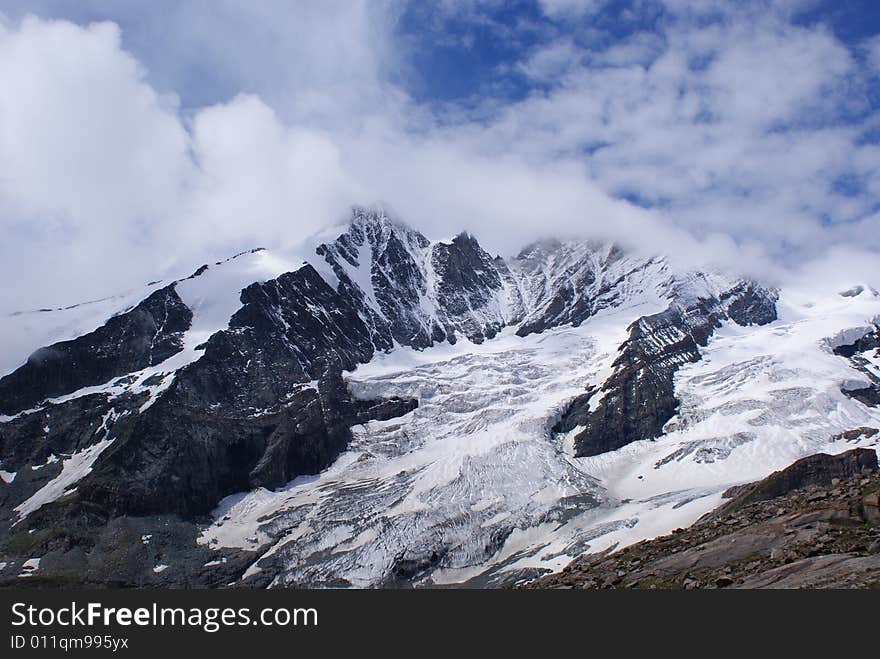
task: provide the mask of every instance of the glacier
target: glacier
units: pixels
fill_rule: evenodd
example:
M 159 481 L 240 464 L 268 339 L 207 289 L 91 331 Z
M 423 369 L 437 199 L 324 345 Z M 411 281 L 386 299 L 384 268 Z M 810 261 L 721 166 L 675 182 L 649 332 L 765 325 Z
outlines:
M 856 297 L 836 296 L 818 301 L 805 292 L 782 292 L 779 320 L 761 327 L 740 327 L 728 322 L 711 338 L 701 361 L 681 367 L 674 387 L 683 404 L 660 438 L 635 442 L 614 452 L 587 458 L 576 458 L 568 435 L 555 435 L 550 431 L 564 404 L 590 384 L 602 383 L 628 323 L 662 308 L 665 300 L 629 298 L 630 305 L 598 314 L 577 327 L 562 327 L 520 338 L 509 330 L 491 342 L 444 345 L 422 351 L 400 348 L 348 374 L 349 387 L 359 396 L 413 396 L 421 405 L 405 417 L 363 425 L 339 462 L 317 476 L 301 478 L 274 492 L 262 489 L 224 499 L 199 540 L 213 547 L 261 548 L 245 578 L 269 570 L 273 586 L 505 585 L 561 568 L 578 555 L 620 547 L 686 526 L 717 506 L 727 487 L 760 479 L 801 457 L 819 452 L 836 453 L 858 446 L 877 446 L 876 436 L 844 441 L 833 436 L 853 427 L 880 425 L 880 412 L 842 394 L 841 384 L 854 376 L 853 367 L 830 350 L 840 328 L 876 322 L 880 299 L 870 292 Z

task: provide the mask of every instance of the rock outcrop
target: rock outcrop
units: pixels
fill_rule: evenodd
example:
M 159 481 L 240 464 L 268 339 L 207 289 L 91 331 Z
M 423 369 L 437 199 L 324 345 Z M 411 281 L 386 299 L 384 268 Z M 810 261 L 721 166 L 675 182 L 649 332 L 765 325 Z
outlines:
M 41 348 L 32 354 L 24 365 L 0 380 L 0 414 L 13 414 L 35 406 L 48 398 L 61 396 L 89 386 L 104 384 L 112 379 L 164 361 L 182 349 L 183 334 L 190 327 L 192 312 L 181 300 L 172 284 L 156 291 L 129 311 L 110 318 L 102 327 L 80 337 Z
M 623 343 L 613 364 L 613 374 L 601 387 L 600 391 L 578 397 L 571 403 L 553 430 L 559 434 L 581 428 L 574 438 L 575 453 L 580 457 L 591 456 L 615 450 L 632 442 L 661 436 L 664 426 L 677 412 L 679 405 L 674 389 L 674 376 L 680 365 L 697 361 L 701 358 L 700 350 L 723 321 L 730 320 L 742 326 L 766 324 L 776 319 L 775 293 L 744 281 L 718 295 L 676 300 L 663 312 L 641 318 L 630 326 L 628 339 Z M 588 405 L 595 393 L 601 397 L 594 409 Z
M 774 473 L 758 483 L 734 487 L 724 492 L 724 497 L 731 500 L 714 512 L 711 516 L 717 516 L 756 502 L 770 500 L 807 487 L 832 485 L 835 481 L 847 479 L 867 473 L 877 471 L 878 465 L 877 454 L 873 449 L 858 448 L 838 455 L 818 454 L 806 457 L 797 461 L 785 469 Z
M 859 401 L 868 406 L 875 407 L 880 406 L 880 379 L 878 367 L 880 363 L 880 327 L 875 326 L 851 343 L 839 345 L 833 348 L 834 353 L 849 360 L 852 365 L 863 374 L 867 381 L 864 386 L 846 386 L 841 389 L 844 394 Z

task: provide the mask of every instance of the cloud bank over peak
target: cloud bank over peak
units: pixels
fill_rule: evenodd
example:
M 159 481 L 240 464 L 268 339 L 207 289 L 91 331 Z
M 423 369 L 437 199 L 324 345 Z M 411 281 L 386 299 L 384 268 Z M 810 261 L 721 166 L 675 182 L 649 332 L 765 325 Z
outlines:
M 545 234 L 577 235 L 616 240 L 635 249 L 664 252 L 692 264 L 728 267 L 778 280 L 811 272 L 837 272 L 843 280 L 871 278 L 880 246 L 880 128 L 877 35 L 844 36 L 832 20 L 802 18 L 822 3 L 722 3 L 561 1 L 437 3 L 380 2 L 217 4 L 176 3 L 172 6 L 94 2 L 35 2 L 30 16 L 0 2 L 0 178 L 0 278 L 20 283 L 0 291 L 0 312 L 64 304 L 111 294 L 161 276 L 185 274 L 199 263 L 263 244 L 294 253 L 307 237 L 343 219 L 351 205 L 382 201 L 428 236 L 442 238 L 467 228 L 493 251 L 506 254 Z

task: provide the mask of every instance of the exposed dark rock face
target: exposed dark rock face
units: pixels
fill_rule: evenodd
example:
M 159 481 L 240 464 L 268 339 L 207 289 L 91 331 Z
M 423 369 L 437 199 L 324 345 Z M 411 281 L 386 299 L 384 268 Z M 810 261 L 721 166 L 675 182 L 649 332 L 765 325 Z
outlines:
M 552 432 L 557 433 L 567 433 L 579 427 L 586 426 L 590 420 L 590 416 L 591 412 L 589 402 L 597 390 L 593 387 L 588 387 L 586 392 L 576 397 L 570 401 L 561 417 L 553 426 Z
M 575 448 L 577 456 L 591 456 L 614 450 L 634 441 L 653 438 L 661 435 L 663 425 L 674 415 L 678 407 L 678 402 L 674 395 L 673 377 L 678 365 L 700 359 L 695 337 L 681 328 L 686 326 L 681 312 L 674 308 L 661 313 L 641 319 L 630 328 L 630 336 L 614 363 L 614 373 L 602 387 L 604 396 L 596 409 L 586 416 L 585 429 L 575 436 Z M 571 429 L 573 421 L 583 419 L 583 410 L 564 416 L 556 430 Z
M 880 429 L 866 426 L 860 426 L 832 436 L 832 441 L 838 441 L 842 440 L 847 441 L 857 441 L 862 438 L 870 438 L 880 433 Z
M 387 323 L 397 312 L 390 302 L 400 302 L 400 287 L 407 289 L 414 266 L 390 222 L 360 221 L 335 244 L 333 255 L 349 254 L 346 250 L 370 238 L 378 244 L 382 232 L 385 249 L 377 260 L 390 272 L 374 279 L 377 298 L 386 290 L 385 318 L 369 313 L 362 295 L 340 266 L 340 287 L 336 291 L 309 265 L 266 282 L 253 284 L 241 291 L 242 308 L 232 316 L 228 329 L 212 335 L 201 358 L 178 372 L 166 391 L 102 457 L 99 466 L 80 484 L 80 496 L 118 515 L 173 513 L 188 516 L 206 513 L 225 495 L 259 486 L 276 487 L 299 475 L 316 473 L 330 464 L 347 445 L 352 424 L 409 412 L 416 401 L 352 401 L 339 373 L 369 360 L 376 349 L 390 348 L 396 338 L 392 326 L 403 327 L 406 323 Z M 320 379 L 317 388 L 306 384 Z M 424 246 L 417 237 L 414 244 Z
M 465 336 L 476 343 L 493 336 L 505 325 L 505 318 L 490 304 L 502 284 L 497 265 L 472 236 L 461 234 L 449 243 L 432 244 L 421 234 L 373 211 L 356 209 L 351 228 L 333 243 L 320 246 L 317 251 L 327 262 L 339 280 L 339 293 L 366 323 L 372 344 L 379 350 L 388 350 L 396 343 L 416 348 L 424 348 L 446 340 L 454 344 L 458 336 Z
M 636 544 L 613 553 L 589 555 L 575 560 L 560 573 L 543 577 L 524 586 L 530 588 L 648 588 L 653 589 L 756 588 L 880 588 L 880 509 L 877 504 L 880 479 L 875 451 L 859 449 L 836 456 L 819 455 L 806 458 L 760 482 L 737 489 L 757 495 L 753 498 L 741 495 L 687 529 L 676 529 L 672 534 Z
M 676 302 L 663 312 L 641 318 L 629 327 L 629 337 L 622 345 L 613 366 L 613 375 L 601 386 L 602 397 L 595 409 L 585 409 L 592 395 L 583 395 L 573 401 L 553 430 L 557 432 L 568 432 L 580 426 L 585 428 L 575 436 L 575 452 L 580 457 L 596 455 L 615 450 L 635 441 L 656 438 L 662 434 L 664 425 L 677 413 L 679 404 L 674 391 L 674 374 L 682 364 L 698 361 L 701 357 L 699 348 L 706 345 L 711 335 L 723 320 L 730 319 L 740 325 L 765 324 L 776 319 L 775 294 L 748 282 L 726 292 L 717 299 L 703 298 L 684 304 Z
M 876 326 L 852 343 L 838 346 L 833 349 L 834 353 L 849 360 L 855 368 L 863 373 L 868 380 L 868 385 L 864 387 L 844 387 L 840 390 L 846 395 L 857 400 L 865 405 L 875 407 L 880 406 L 880 380 L 869 367 L 871 363 L 862 355 L 873 350 L 875 358 L 880 355 L 880 327 Z
M 741 326 L 769 324 L 777 319 L 777 313 L 774 299 L 771 304 L 767 290 L 750 282 L 741 282 L 739 285 L 721 295 L 720 300 L 722 305 L 726 305 L 726 313 L 729 318 Z
M 486 338 L 493 338 L 503 326 L 503 319 L 498 316 L 488 319 L 473 315 L 471 311 L 487 308 L 503 285 L 494 260 L 480 246 L 473 236 L 464 233 L 458 236 L 449 244 L 441 243 L 436 245 L 431 256 L 433 270 L 437 279 L 437 301 L 445 313 L 444 333 L 454 343 L 456 329 L 475 342 L 480 343 Z
M 81 498 L 99 505 L 114 515 L 145 515 L 171 513 L 189 517 L 208 513 L 225 495 L 258 487 L 278 487 L 299 475 L 317 473 L 332 462 L 348 444 L 351 426 L 372 419 L 372 413 L 383 415 L 412 410 L 417 403 L 409 400 L 398 404 L 353 402 L 338 370 L 330 369 L 315 388 L 305 387 L 292 394 L 283 407 L 265 414 L 245 415 L 219 408 L 213 411 L 181 407 L 173 404 L 174 397 L 165 398 L 142 414 L 124 435 L 118 437 L 91 474 L 81 481 L 79 491 Z
M 549 255 L 557 253 L 564 248 L 563 244 L 554 240 L 545 240 L 526 247 L 516 258 L 517 266 L 531 278 L 538 276 L 544 279 L 541 288 L 548 292 L 538 312 L 525 319 L 517 330 L 519 337 L 542 332 L 550 327 L 568 322 L 578 324 L 590 315 L 590 296 L 581 295 L 581 291 L 589 291 L 596 280 L 596 274 L 592 268 L 581 268 L 577 262 L 564 265 L 561 269 L 561 285 L 556 286 L 552 284 L 555 272 L 544 274 Z
M 751 503 L 773 499 L 803 488 L 822 485 L 831 485 L 835 478 L 839 480 L 878 471 L 877 453 L 873 449 L 857 448 L 839 455 L 818 454 L 806 457 L 797 461 L 783 470 L 774 473 L 758 483 L 735 487 L 725 492 L 724 497 L 732 500 L 717 510 L 718 514 L 734 510 Z
M 57 404 L 44 406 L 40 411 L 22 415 L 0 426 L 0 459 L 5 469 L 11 468 L 18 473 L 12 482 L 0 484 L 0 526 L 8 527 L 20 518 L 15 509 L 37 491 L 61 473 L 64 460 L 106 438 L 112 427 L 115 432 L 122 432 L 137 419 L 131 412 L 145 402 L 146 396 L 123 396 L 109 404 L 107 394 L 92 394 Z
M 397 557 L 392 575 L 384 586 L 388 588 L 396 588 L 405 587 L 409 584 L 418 576 L 425 573 L 431 568 L 440 564 L 447 550 L 442 547 L 438 550 L 416 551 L 406 551 Z
M 254 283 L 241 292 L 242 308 L 231 317 L 228 330 L 215 333 L 205 345 L 204 356 L 178 373 L 175 383 L 166 395 L 168 406 L 203 407 L 220 404 L 226 409 L 249 414 L 282 406 L 297 384 L 319 379 L 331 366 L 337 369 L 352 369 L 359 363 L 368 361 L 374 353 L 370 330 L 347 300 L 328 285 L 311 265 L 263 283 Z
M 542 332 L 550 328 L 568 324 L 578 326 L 601 310 L 615 306 L 625 294 L 625 283 L 653 264 L 651 260 L 627 263 L 621 249 L 615 245 L 608 247 L 589 244 L 569 245 L 553 240 L 545 240 L 526 247 L 513 261 L 516 270 L 524 274 L 527 296 L 532 297 L 529 305 L 535 309 L 523 319 L 517 330 L 519 337 Z
M 371 420 L 385 421 L 402 416 L 416 409 L 418 405 L 418 401 L 414 399 L 410 399 L 395 397 L 389 399 L 377 400 L 353 400 L 357 421 L 360 424 L 366 423 Z
M 845 394 L 867 406 L 875 407 L 880 406 L 880 386 L 873 384 L 867 387 L 854 389 L 844 389 L 843 391 Z
M 165 588 L 223 588 L 240 577 L 254 559 L 250 552 L 225 549 L 220 551 L 197 543 L 199 529 L 194 523 L 170 515 L 143 517 L 108 517 L 104 511 L 89 504 L 61 500 L 43 507 L 0 539 L 0 553 L 6 565 L 0 568 L 0 587 L 29 588 L 64 588 L 77 587 L 100 588 L 160 587 Z M 20 577 L 23 561 L 32 556 L 40 556 L 40 569 L 25 578 Z
M 850 358 L 859 353 L 862 353 L 874 349 L 880 349 L 880 327 L 875 326 L 872 330 L 860 337 L 855 341 L 849 344 L 841 345 L 834 348 L 834 353 L 842 357 Z
M 339 292 L 359 313 L 368 327 L 373 344 L 380 350 L 391 349 L 394 341 L 414 347 L 426 347 L 443 338 L 442 329 L 417 313 L 418 301 L 427 289 L 425 274 L 420 262 L 426 258 L 430 243 L 424 236 L 375 213 L 357 208 L 349 230 L 332 243 L 320 246 L 317 251 L 328 263 L 339 280 Z M 372 306 L 368 297 L 372 292 L 377 308 Z
M 0 380 L 0 413 L 13 414 L 33 407 L 47 398 L 61 396 L 88 386 L 102 384 L 116 377 L 160 363 L 181 350 L 183 333 L 190 327 L 192 312 L 180 301 L 173 284 L 155 292 L 129 311 L 110 318 L 103 326 L 92 332 L 70 341 L 64 341 L 40 349 L 31 355 L 23 366 Z
M 107 396 L 103 394 L 92 394 L 54 405 L 48 405 L 39 412 L 22 415 L 6 423 L 0 424 L 0 459 L 6 465 L 42 465 L 52 456 L 70 454 L 93 443 L 102 430 L 107 406 Z

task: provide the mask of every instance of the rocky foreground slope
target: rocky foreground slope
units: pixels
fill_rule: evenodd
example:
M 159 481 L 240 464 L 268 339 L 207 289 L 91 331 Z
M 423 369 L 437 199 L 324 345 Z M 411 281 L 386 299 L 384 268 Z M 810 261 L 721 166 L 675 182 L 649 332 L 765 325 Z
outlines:
M 726 503 L 689 528 L 674 530 L 672 534 L 635 544 L 617 552 L 607 552 L 575 561 L 559 573 L 528 583 L 526 588 L 686 588 L 880 588 L 880 473 L 875 450 L 856 449 L 836 456 L 821 454 L 807 457 L 757 483 L 736 487 L 725 493 Z

